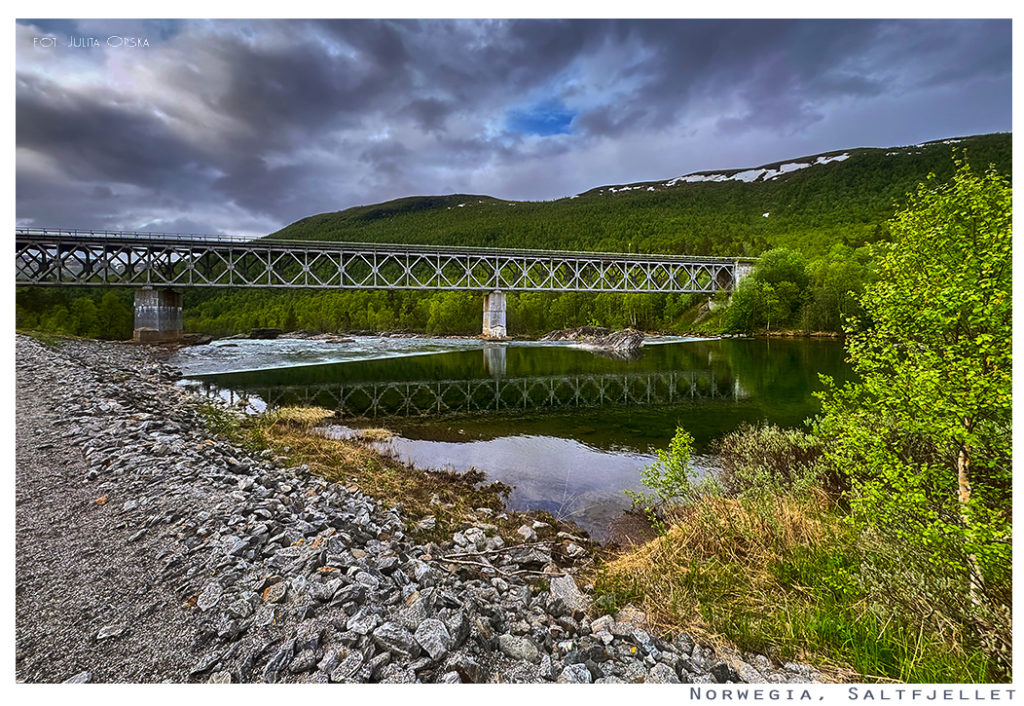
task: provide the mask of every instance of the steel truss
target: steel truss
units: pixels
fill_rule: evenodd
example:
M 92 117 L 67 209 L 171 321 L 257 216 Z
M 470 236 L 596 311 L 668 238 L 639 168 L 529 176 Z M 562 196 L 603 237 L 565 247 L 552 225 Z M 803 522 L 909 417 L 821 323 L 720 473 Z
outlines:
M 706 293 L 732 288 L 745 261 L 733 258 L 720 258 L 402 245 L 256 240 L 220 237 L 16 229 L 16 284 L 23 285 L 210 287 L 463 290 Z
M 720 399 L 737 400 L 747 394 L 731 380 L 718 380 L 712 371 L 669 371 L 644 373 L 517 377 L 491 379 L 401 381 L 295 386 L 265 386 L 221 388 L 215 384 L 192 381 L 188 387 L 210 397 L 221 397 L 233 404 L 250 404 L 258 398 L 270 409 L 295 405 L 313 405 L 339 411 L 345 419 L 353 420 L 404 417 L 435 417 L 482 413 L 520 412 L 532 409 L 569 409 L 611 406 L 628 407 L 681 404 L 688 401 Z

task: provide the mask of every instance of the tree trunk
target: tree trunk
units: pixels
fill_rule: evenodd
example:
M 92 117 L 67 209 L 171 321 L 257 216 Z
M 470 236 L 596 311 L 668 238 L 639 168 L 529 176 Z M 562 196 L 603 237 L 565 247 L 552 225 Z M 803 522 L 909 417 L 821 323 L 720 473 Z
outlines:
M 971 488 L 969 474 L 970 459 L 967 447 L 963 446 L 959 451 L 957 460 L 958 482 L 958 497 L 960 505 L 960 518 L 965 530 L 969 527 L 969 519 L 966 512 L 967 505 L 971 496 Z M 973 553 L 968 553 L 967 558 L 970 581 L 969 597 L 973 605 L 977 606 L 981 603 L 982 581 L 982 575 L 976 557 Z

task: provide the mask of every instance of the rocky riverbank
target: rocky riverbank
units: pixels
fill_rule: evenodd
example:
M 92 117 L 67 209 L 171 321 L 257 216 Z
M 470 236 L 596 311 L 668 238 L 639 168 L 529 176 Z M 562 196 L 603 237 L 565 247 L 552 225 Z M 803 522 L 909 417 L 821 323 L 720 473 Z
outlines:
M 131 345 L 69 340 L 57 349 L 17 336 L 17 494 L 16 678 L 28 682 L 599 682 L 804 682 L 819 679 L 810 668 L 697 644 L 689 635 L 658 635 L 639 612 L 627 606 L 613 616 L 600 615 L 572 573 L 581 548 L 572 540 L 525 522 L 517 545 L 498 537 L 487 511 L 445 541 L 419 544 L 408 534 L 430 518 L 410 518 L 350 486 L 329 483 L 300 468 L 279 467 L 270 453 L 251 453 L 211 434 L 201 410 L 210 403 L 172 385 L 178 373 L 162 362 L 160 351 Z

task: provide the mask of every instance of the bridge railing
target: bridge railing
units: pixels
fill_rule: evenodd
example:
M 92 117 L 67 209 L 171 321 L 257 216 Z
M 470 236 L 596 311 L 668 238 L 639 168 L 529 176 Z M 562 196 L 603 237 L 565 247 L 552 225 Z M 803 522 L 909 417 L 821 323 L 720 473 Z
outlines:
M 232 242 L 245 243 L 257 240 L 262 236 L 250 236 L 234 234 L 209 234 L 187 233 L 120 231 L 95 229 L 36 228 L 26 227 L 17 227 L 16 236 L 81 240 L 100 238 L 114 240 L 128 240 L 146 242 Z

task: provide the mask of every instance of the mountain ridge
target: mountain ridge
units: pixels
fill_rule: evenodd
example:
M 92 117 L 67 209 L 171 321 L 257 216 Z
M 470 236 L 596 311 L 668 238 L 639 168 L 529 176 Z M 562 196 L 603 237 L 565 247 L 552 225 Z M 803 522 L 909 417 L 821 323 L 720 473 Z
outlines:
M 774 246 L 794 247 L 815 255 L 837 242 L 855 246 L 879 238 L 881 226 L 911 191 L 931 173 L 943 180 L 953 175 L 954 154 L 964 154 L 975 168 L 991 165 L 1010 175 L 1012 166 L 1012 136 L 1011 132 L 946 138 L 904 146 L 839 149 L 765 163 L 759 166 L 699 171 L 668 179 L 599 186 L 578 194 L 549 201 L 511 201 L 485 195 L 457 194 L 410 197 L 307 216 L 266 237 L 275 238 L 599 250 L 700 254 L 753 255 Z

